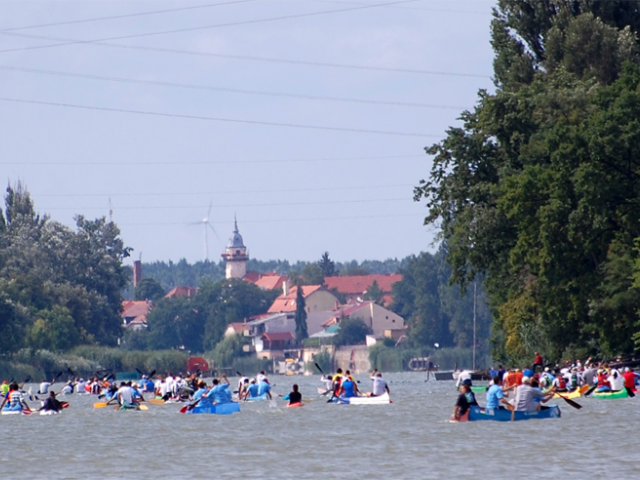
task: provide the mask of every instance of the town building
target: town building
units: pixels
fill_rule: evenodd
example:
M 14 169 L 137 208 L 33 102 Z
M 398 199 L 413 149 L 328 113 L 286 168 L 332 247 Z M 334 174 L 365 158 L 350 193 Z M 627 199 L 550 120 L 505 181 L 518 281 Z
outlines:
M 152 303 L 148 301 L 137 301 L 130 300 L 122 302 L 123 309 L 121 316 L 123 320 L 123 325 L 126 329 L 133 330 L 141 330 L 147 328 L 147 317 L 152 308 Z
M 225 278 L 229 279 L 234 278 L 239 279 L 243 279 L 247 273 L 246 264 L 249 258 L 246 247 L 244 246 L 243 239 L 239 232 L 237 224 L 237 219 L 234 222 L 234 231 L 224 252 L 221 256 L 226 260 Z
M 302 294 L 305 301 L 305 306 L 307 313 L 332 310 L 340 303 L 336 296 L 319 285 L 306 285 L 301 287 L 296 287 L 288 288 L 288 282 L 283 282 L 283 293 L 275 299 L 268 311 L 270 313 L 295 312 L 297 308 L 296 302 L 297 292 L 298 288 L 302 288 Z
M 392 285 L 402 280 L 402 274 L 396 274 L 384 275 L 376 274 L 369 275 L 347 276 L 337 276 L 325 277 L 324 282 L 324 286 L 329 290 L 334 290 L 346 296 L 346 303 L 356 303 L 363 302 L 368 289 L 373 285 L 374 281 L 377 283 L 378 289 L 383 293 L 382 304 L 386 306 L 392 303 Z

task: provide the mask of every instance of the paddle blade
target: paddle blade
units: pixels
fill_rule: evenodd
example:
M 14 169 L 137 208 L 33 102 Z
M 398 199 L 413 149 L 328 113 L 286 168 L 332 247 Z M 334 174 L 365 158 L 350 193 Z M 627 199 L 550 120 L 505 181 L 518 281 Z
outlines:
M 153 371 L 149 374 L 148 378 L 150 379 L 155 375 L 156 371 L 157 370 L 151 370 Z
M 145 411 L 149 410 L 149 407 L 145 405 L 141 405 L 143 404 L 139 405 L 139 410 Z
M 105 402 L 97 402 L 93 404 L 94 408 L 103 408 L 107 406 L 107 403 Z
M 586 391 L 588 391 L 590 387 L 589 385 L 585 385 L 579 389 L 581 395 L 584 395 Z
M 561 395 L 559 395 L 560 397 L 561 398 L 571 406 L 574 408 L 579 409 L 583 408 L 582 407 L 582 405 L 581 405 L 576 402 Z
M 186 405 L 180 409 L 179 412 L 180 413 L 186 414 L 186 413 L 188 410 L 188 405 Z
M 69 402 L 63 401 L 64 402 L 60 402 L 63 408 L 64 409 L 69 408 L 70 405 Z
M 33 413 L 33 411 L 29 409 L 23 409 L 21 413 L 25 415 L 29 415 Z
M 320 367 L 316 361 L 315 365 L 316 367 L 320 372 L 320 373 L 324 375 L 324 373 L 322 369 Z
M 148 403 L 155 405 L 164 405 L 165 403 L 165 401 L 166 400 L 153 398 L 148 400 Z

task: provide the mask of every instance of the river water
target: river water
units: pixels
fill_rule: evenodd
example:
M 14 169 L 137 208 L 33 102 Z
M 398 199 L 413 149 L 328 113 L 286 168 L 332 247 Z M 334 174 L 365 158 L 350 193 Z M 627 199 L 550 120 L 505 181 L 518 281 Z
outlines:
M 575 410 L 561 400 L 562 418 L 509 423 L 493 422 L 448 423 L 457 394 L 453 382 L 429 380 L 421 373 L 398 373 L 385 375 L 391 389 L 393 405 L 357 406 L 328 404 L 316 392 L 320 377 L 270 377 L 274 393 L 287 394 L 295 381 L 299 384 L 305 400 L 312 400 L 302 408 L 287 409 L 283 400 L 242 404 L 242 412 L 228 416 L 179 414 L 180 405 L 149 406 L 149 411 L 115 411 L 110 408 L 94 409 L 95 396 L 73 394 L 60 399 L 71 402 L 71 407 L 58 416 L 18 415 L 1 417 L 0 461 L 2 465 L 0 477 L 38 479 L 94 479 L 181 478 L 208 479 L 226 478 L 297 479 L 339 478 L 344 479 L 405 479 L 492 478 L 580 478 L 613 477 L 625 479 L 640 478 L 640 467 L 635 432 L 640 397 L 619 400 L 577 399 L 584 409 Z M 358 376 L 364 391 L 370 386 L 367 376 Z M 484 394 L 477 394 L 479 402 L 484 406 Z

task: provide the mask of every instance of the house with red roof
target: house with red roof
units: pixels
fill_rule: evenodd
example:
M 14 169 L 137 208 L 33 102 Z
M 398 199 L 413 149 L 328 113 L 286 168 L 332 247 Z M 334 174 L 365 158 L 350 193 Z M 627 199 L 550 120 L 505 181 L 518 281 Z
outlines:
M 254 284 L 263 290 L 272 290 L 281 289 L 283 285 L 288 279 L 287 275 L 282 275 L 275 272 L 270 272 L 262 274 L 260 273 L 249 271 L 243 278 L 244 281 Z
M 137 301 L 129 300 L 122 303 L 123 309 L 121 316 L 123 319 L 123 324 L 125 328 L 132 330 L 141 330 L 147 328 L 147 316 L 150 312 L 152 308 L 152 303 L 148 301 Z
M 367 301 L 362 303 L 347 305 L 343 305 L 331 312 L 331 316 L 321 325 L 324 332 L 329 327 L 335 325 L 339 325 L 343 319 L 360 319 L 373 331 L 372 336 L 376 338 L 393 337 L 394 333 L 387 332 L 404 331 L 404 319 L 400 316 L 381 306 L 372 301 Z
M 198 287 L 184 286 L 179 286 L 174 288 L 165 295 L 165 298 L 187 298 L 191 299 L 196 295 L 198 291 Z
M 339 303 L 338 298 L 320 285 L 306 285 L 301 287 L 294 287 L 288 289 L 286 281 L 283 285 L 283 294 L 276 298 L 271 306 L 268 310 L 268 313 L 272 313 L 295 312 L 297 308 L 296 302 L 297 292 L 298 288 L 302 289 L 306 309 L 307 313 L 321 311 L 329 311 L 334 309 Z
M 377 282 L 378 287 L 383 294 L 383 302 L 385 306 L 390 304 L 392 301 L 391 293 L 393 284 L 402 280 L 402 274 L 392 274 L 388 275 L 372 274 L 373 275 L 339 276 L 325 277 L 324 282 L 324 286 L 329 290 L 335 290 L 345 295 L 347 299 L 347 303 L 356 303 L 365 301 L 364 295 L 374 282 Z

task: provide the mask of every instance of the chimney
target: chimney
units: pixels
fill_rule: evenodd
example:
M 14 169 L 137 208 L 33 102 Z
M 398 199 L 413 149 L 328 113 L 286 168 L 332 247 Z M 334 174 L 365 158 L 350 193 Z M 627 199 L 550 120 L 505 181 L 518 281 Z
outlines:
M 135 260 L 133 266 L 133 283 L 134 289 L 140 281 L 141 279 L 142 272 L 141 261 L 139 260 Z
M 283 295 L 286 296 L 289 294 L 288 280 L 285 280 L 283 283 L 282 287 L 283 289 Z

